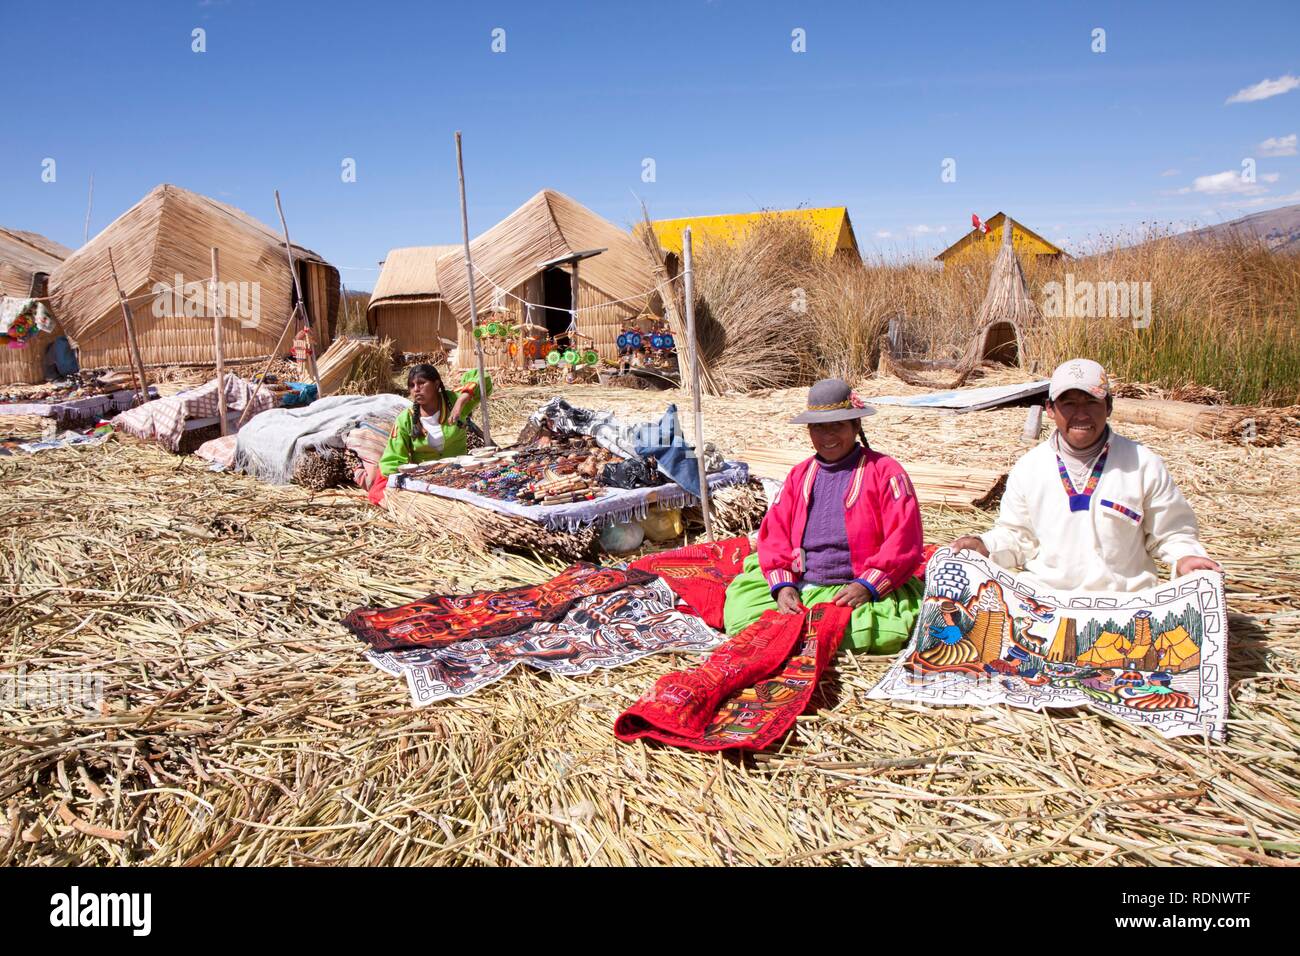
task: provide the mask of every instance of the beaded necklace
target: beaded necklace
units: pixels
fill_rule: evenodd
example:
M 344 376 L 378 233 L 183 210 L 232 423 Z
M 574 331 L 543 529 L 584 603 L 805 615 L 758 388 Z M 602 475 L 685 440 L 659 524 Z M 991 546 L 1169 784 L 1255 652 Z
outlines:
M 1091 498 L 1104 468 L 1108 455 L 1110 443 L 1108 441 L 1094 464 L 1088 480 L 1082 492 L 1076 490 L 1071 480 L 1066 466 L 1059 453 L 1056 455 L 1061 482 L 1068 497 L 1071 512 L 1088 511 Z

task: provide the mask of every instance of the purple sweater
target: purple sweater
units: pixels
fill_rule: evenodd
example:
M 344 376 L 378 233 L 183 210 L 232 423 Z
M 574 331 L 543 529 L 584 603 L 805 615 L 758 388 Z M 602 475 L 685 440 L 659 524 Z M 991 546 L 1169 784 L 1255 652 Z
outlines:
M 820 585 L 846 584 L 854 580 L 846 527 L 844 503 L 854 471 L 864 451 L 860 445 L 839 461 L 829 464 L 818 457 L 819 467 L 813 485 L 802 545 L 805 555 L 805 569 L 802 576 L 803 582 Z

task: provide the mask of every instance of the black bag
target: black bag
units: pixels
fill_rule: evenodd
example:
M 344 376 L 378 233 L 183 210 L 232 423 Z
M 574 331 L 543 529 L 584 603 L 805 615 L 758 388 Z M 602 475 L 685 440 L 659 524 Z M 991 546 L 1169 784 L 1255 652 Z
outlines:
M 622 489 L 632 489 L 655 486 L 667 483 L 667 479 L 659 473 L 654 464 L 638 459 L 633 459 L 604 465 L 601 474 L 601 480 L 606 486 Z

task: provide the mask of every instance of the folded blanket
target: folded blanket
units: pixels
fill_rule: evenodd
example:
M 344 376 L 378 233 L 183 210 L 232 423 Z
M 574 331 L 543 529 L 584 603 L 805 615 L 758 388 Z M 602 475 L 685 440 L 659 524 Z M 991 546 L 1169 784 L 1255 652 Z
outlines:
M 493 591 L 478 591 L 466 595 L 432 596 L 393 608 L 361 607 L 349 613 L 341 623 L 360 639 L 379 651 L 440 646 L 460 641 L 509 635 L 543 621 L 557 621 L 583 598 L 654 580 L 654 576 L 643 571 L 602 568 L 579 562 L 544 583 Z
M 360 461 L 361 465 L 353 474 L 353 480 L 359 487 L 369 490 L 374 483 L 378 472 L 378 465 L 394 425 L 396 414 L 376 414 L 364 416 L 358 425 L 344 436 L 344 443 L 347 449 L 353 452 Z
M 724 609 L 727 585 L 741 572 L 744 560 L 753 550 L 749 537 L 741 536 L 712 544 L 704 543 L 652 554 L 631 562 L 630 567 L 657 575 L 694 611 L 711 627 L 721 630 L 724 626 Z
M 165 398 L 153 400 L 116 416 L 112 421 L 115 428 L 143 439 L 154 439 L 173 452 L 178 450 L 185 432 L 185 423 L 193 419 L 216 418 L 219 413 L 218 383 L 215 379 L 208 383 Z M 251 403 L 253 417 L 274 405 L 277 399 L 270 390 L 262 386 L 256 386 L 228 372 L 223 382 L 228 418 L 235 419 Z M 253 425 L 258 419 L 252 418 L 244 428 Z
M 671 745 L 701 751 L 732 749 L 762 750 L 784 734 L 806 708 L 819 679 L 841 643 L 851 615 L 850 607 L 821 603 L 802 615 L 768 611 L 755 623 L 715 651 L 700 667 L 660 677 L 653 690 L 616 719 L 615 736 L 625 741 L 647 738 Z
M 392 413 L 393 417 L 410 403 L 394 393 L 374 396 L 331 396 L 301 408 L 278 408 L 267 411 L 247 423 L 239 432 L 235 458 L 235 469 L 275 484 L 289 484 L 299 457 L 308 450 L 328 447 L 343 450 L 344 436 L 368 416 Z

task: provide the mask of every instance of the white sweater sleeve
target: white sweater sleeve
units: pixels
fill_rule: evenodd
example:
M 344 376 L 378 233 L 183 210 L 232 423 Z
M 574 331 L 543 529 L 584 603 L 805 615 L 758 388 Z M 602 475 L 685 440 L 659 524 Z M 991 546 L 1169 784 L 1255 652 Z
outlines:
M 1150 469 L 1146 510 L 1143 523 L 1148 554 L 1174 567 L 1178 560 L 1189 555 L 1208 556 L 1199 541 L 1197 521 L 1193 511 L 1178 488 L 1162 459 L 1152 455 L 1145 467 Z
M 994 527 L 980 536 L 992 560 L 997 564 L 1007 569 L 1022 568 L 1038 551 L 1038 541 L 1033 530 L 1034 523 L 1029 504 L 1024 493 L 1022 468 L 1014 467 L 1009 475 L 1004 493 L 1001 500 L 999 515 Z

